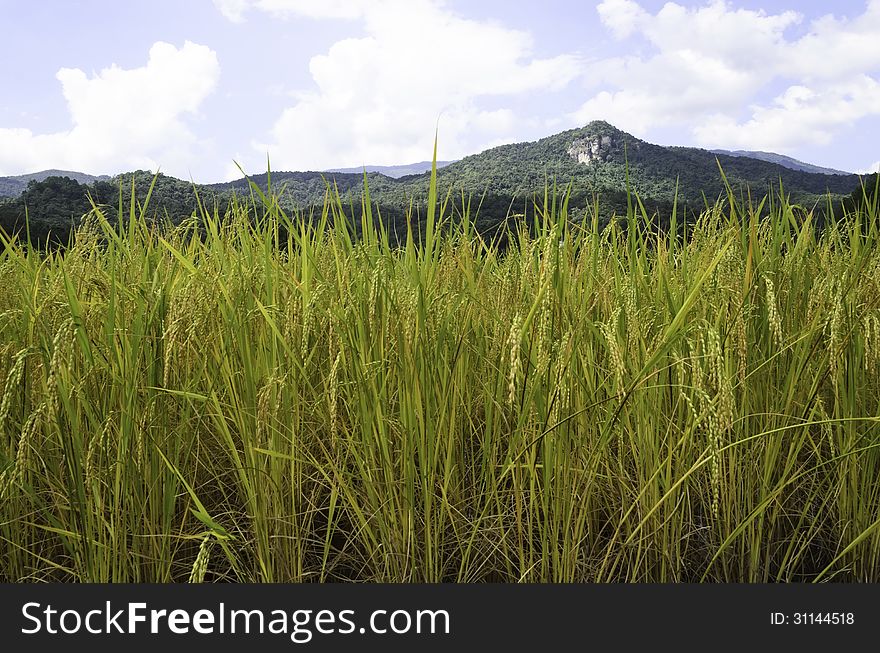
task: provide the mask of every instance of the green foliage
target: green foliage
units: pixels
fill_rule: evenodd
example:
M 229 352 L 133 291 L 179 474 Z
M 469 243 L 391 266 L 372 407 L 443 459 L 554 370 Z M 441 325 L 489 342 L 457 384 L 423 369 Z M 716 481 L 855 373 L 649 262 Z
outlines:
M 877 204 L 880 197 L 880 174 L 875 173 L 864 178 L 863 182 L 850 194 L 849 200 L 853 210 L 859 210 L 866 211 L 873 207 L 876 213 Z
M 570 130 L 533 142 L 499 146 L 447 165 L 436 172 L 440 195 L 450 194 L 454 205 L 463 194 L 477 202 L 486 193 L 477 221 L 487 228 L 496 226 L 509 215 L 511 206 L 529 206 L 533 197 L 542 193 L 547 183 L 555 183 L 561 188 L 572 185 L 569 209 L 580 217 L 599 195 L 601 216 L 606 220 L 614 213 L 621 215 L 626 213 L 628 189 L 638 194 L 650 214 L 667 215 L 677 197 L 680 212 L 697 214 L 720 197 L 727 197 L 727 189 L 718 168 L 719 161 L 736 196 L 775 194 L 784 189 L 791 201 L 822 210 L 827 193 L 837 197 L 849 194 L 859 183 L 856 175 L 823 175 L 794 170 L 768 161 L 715 154 L 694 148 L 667 148 L 643 142 L 599 120 L 579 129 Z M 344 201 L 359 203 L 361 175 L 273 172 L 273 181 L 284 186 L 280 202 L 288 209 L 322 205 L 326 190 L 325 179 L 338 187 Z M 412 199 L 424 201 L 428 193 L 429 173 L 395 180 L 372 172 L 368 177 L 372 198 L 389 213 L 401 213 Z M 568 153 L 572 143 L 603 138 L 612 140 L 603 160 L 589 164 L 580 163 Z M 247 191 L 246 179 L 211 187 Z M 265 191 L 265 175 L 251 178 Z M 629 189 L 627 183 L 627 165 L 629 169 Z
M 0 203 L 0 228 L 8 234 L 23 237 L 28 233 L 32 243 L 41 247 L 47 244 L 52 247 L 67 244 L 73 231 L 81 222 L 83 216 L 92 210 L 93 204 L 113 208 L 107 214 L 116 216 L 116 208 L 120 203 L 127 209 L 131 204 L 133 187 L 135 207 L 142 206 L 151 192 L 148 210 L 143 215 L 145 220 L 176 224 L 193 216 L 226 212 L 230 198 L 230 194 L 217 194 L 213 191 L 161 174 L 155 175 L 147 171 L 137 171 L 106 180 L 99 180 L 84 185 L 69 177 L 51 176 L 40 181 L 31 180 L 23 193 L 17 197 Z
M 49 177 L 66 177 L 82 184 L 92 183 L 98 181 L 106 181 L 110 179 L 108 176 L 96 176 L 83 173 L 51 169 L 35 173 L 13 176 L 0 177 L 0 199 L 5 197 L 12 198 L 18 197 L 21 193 L 25 191 L 29 183 L 33 181 L 42 181 Z
M 0 205 L 0 227 L 8 234 L 20 234 L 29 229 L 32 241 L 39 243 L 51 242 L 58 243 L 66 242 L 70 231 L 91 208 L 87 195 L 88 188 L 68 177 L 51 176 L 41 181 L 30 181 L 25 191 L 18 197 Z M 97 182 L 95 193 L 107 193 L 110 188 L 107 182 Z

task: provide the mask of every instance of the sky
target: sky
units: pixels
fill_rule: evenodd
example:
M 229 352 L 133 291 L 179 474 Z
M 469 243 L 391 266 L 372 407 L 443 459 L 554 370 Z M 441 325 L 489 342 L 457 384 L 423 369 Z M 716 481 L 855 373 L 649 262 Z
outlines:
M 606 0 L 596 3 L 567 0 L 516 2 L 505 0 L 0 0 L 3 27 L 0 45 L 0 175 L 15 175 L 53 168 L 106 175 L 143 168 L 206 184 L 273 170 L 321 170 L 337 167 L 404 164 L 431 159 L 436 132 L 439 159 L 456 159 L 500 144 L 535 140 L 600 118 L 643 140 L 664 145 L 773 151 L 832 168 L 863 173 L 880 169 L 880 0 L 821 2 Z

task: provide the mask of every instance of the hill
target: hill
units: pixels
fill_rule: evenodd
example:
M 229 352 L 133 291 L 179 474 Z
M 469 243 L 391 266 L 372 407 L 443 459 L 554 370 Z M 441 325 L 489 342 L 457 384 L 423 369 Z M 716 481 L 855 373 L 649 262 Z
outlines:
M 752 158 L 777 163 L 790 169 L 821 174 L 849 175 L 853 173 L 815 165 L 808 163 L 783 155 L 771 152 L 740 150 L 730 150 L 716 149 L 710 151 L 717 154 L 723 154 L 731 156 Z
M 462 193 L 479 198 L 484 195 L 483 216 L 486 220 L 502 220 L 511 205 L 527 207 L 533 193 L 542 193 L 546 183 L 572 184 L 572 207 L 584 207 L 597 192 L 603 213 L 621 212 L 626 206 L 627 186 L 637 192 L 646 205 L 662 211 L 671 204 L 677 193 L 679 201 L 700 209 L 706 199 L 711 202 L 726 191 L 718 164 L 735 190 L 759 195 L 778 190 L 780 183 L 793 200 L 811 205 L 830 195 L 838 198 L 849 194 L 860 183 L 857 175 L 820 174 L 791 169 L 778 163 L 753 158 L 713 153 L 703 149 L 654 145 L 636 138 L 603 121 L 594 121 L 582 128 L 570 130 L 535 141 L 499 146 L 449 164 L 438 171 L 438 184 L 442 192 L 452 191 L 456 198 Z M 342 196 L 353 202 L 361 195 L 362 174 L 302 172 L 272 172 L 272 179 L 277 188 L 283 184 L 285 202 L 290 206 L 307 206 L 322 203 L 326 179 L 337 185 Z M 381 205 L 405 206 L 410 198 L 424 198 L 427 194 L 429 173 L 395 179 L 376 173 L 368 173 L 371 198 Z M 209 185 L 213 189 L 247 191 L 247 180 Z M 260 187 L 265 188 L 266 175 L 251 177 Z
M 135 187 L 135 204 L 143 205 L 148 191 L 154 179 L 154 174 L 148 171 L 136 171 L 83 184 L 68 176 L 50 176 L 40 181 L 30 181 L 24 191 L 16 198 L 0 199 L 0 230 L 10 233 L 24 233 L 26 228 L 33 242 L 43 244 L 49 241 L 56 244 L 66 242 L 72 226 L 78 224 L 82 216 L 92 210 L 92 202 L 105 208 L 104 213 L 110 222 L 116 221 L 120 200 L 125 214 L 131 205 L 132 183 Z M 153 219 L 169 218 L 175 223 L 199 211 L 199 201 L 209 210 L 213 210 L 215 200 L 219 203 L 217 207 L 220 214 L 224 213 L 230 194 L 216 193 L 206 188 L 194 187 L 191 183 L 161 174 L 155 177 L 155 184 L 148 207 L 147 217 Z M 197 191 L 204 194 L 197 197 Z
M 362 174 L 366 169 L 366 172 L 376 172 L 392 178 L 398 178 L 406 176 L 422 174 L 426 172 L 430 172 L 432 165 L 432 161 L 422 161 L 416 163 L 387 166 L 369 165 L 362 167 L 340 168 L 330 169 L 323 172 L 332 173 L 341 173 Z M 437 161 L 437 167 L 441 168 L 453 163 L 453 161 Z
M 26 189 L 29 182 L 34 181 L 40 182 L 50 177 L 66 177 L 75 181 L 81 184 L 93 183 L 97 181 L 111 179 L 106 175 L 101 175 L 97 176 L 79 172 L 52 169 L 33 173 L 13 176 L 0 177 L 0 197 L 17 197 Z

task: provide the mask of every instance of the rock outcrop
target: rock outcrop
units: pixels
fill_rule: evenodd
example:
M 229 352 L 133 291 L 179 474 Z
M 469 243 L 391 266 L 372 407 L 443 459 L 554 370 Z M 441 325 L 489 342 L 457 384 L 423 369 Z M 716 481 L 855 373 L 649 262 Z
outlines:
M 612 150 L 616 144 L 614 138 L 609 135 L 597 136 L 599 135 L 578 139 L 572 142 L 567 150 L 570 157 L 578 162 L 588 165 L 598 162 L 606 162 L 611 156 Z

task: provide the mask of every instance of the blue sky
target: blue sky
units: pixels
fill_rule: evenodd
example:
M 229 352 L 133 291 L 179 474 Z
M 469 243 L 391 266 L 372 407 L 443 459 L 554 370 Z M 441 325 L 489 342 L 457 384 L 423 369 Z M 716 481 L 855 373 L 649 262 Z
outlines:
M 513 2 L 498 0 L 153 0 L 146 2 L 0 0 L 5 29 L 0 48 L 0 176 L 58 168 L 110 174 L 140 167 L 206 183 L 240 176 L 235 161 L 249 173 L 265 171 L 267 155 L 274 169 L 312 170 L 346 166 L 407 163 L 431 157 L 435 126 L 439 129 L 439 158 L 453 159 L 504 143 L 532 140 L 601 118 L 649 142 L 716 148 L 771 150 L 842 170 L 867 171 L 880 166 L 880 0 L 824 2 L 663 2 L 635 0 Z

